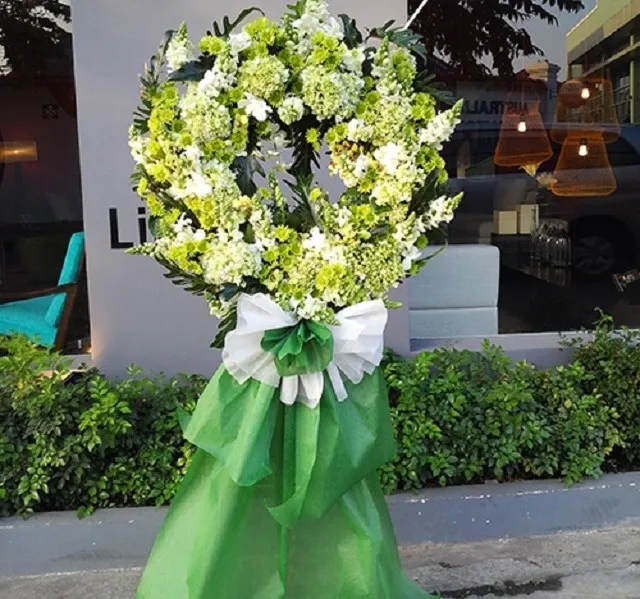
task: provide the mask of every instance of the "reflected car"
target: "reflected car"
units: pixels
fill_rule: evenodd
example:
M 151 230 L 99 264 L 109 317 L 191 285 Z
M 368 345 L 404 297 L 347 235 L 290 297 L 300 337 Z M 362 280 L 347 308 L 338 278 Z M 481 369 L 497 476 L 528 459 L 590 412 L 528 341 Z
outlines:
M 450 243 L 491 243 L 493 228 L 493 211 L 498 210 L 514 210 L 522 203 L 539 203 L 541 218 L 556 218 L 568 222 L 572 245 L 573 268 L 579 274 L 590 277 L 601 277 L 640 265 L 640 125 L 622 124 L 620 138 L 606 146 L 617 188 L 611 195 L 584 197 L 579 196 L 561 197 L 540 189 L 535 179 L 521 170 L 500 168 L 494 164 L 493 157 L 499 134 L 498 128 L 465 133 L 464 128 L 446 150 L 453 191 L 462 191 L 465 195 L 449 231 Z M 538 173 L 554 173 L 562 146 L 553 143 L 554 156 L 539 168 Z

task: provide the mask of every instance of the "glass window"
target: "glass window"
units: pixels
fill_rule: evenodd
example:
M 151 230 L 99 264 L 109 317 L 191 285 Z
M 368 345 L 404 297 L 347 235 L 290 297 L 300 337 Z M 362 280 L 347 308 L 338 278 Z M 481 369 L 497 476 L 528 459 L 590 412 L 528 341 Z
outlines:
M 635 0 L 596 0 L 469 2 L 461 0 L 431 0 L 414 27 L 423 35 L 431 60 L 427 65 L 457 97 L 465 98 L 463 122 L 444 151 L 453 190 L 465 192 L 458 214 L 448 228 L 449 243 L 473 246 L 495 246 L 500 253 L 499 267 L 492 260 L 493 252 L 479 252 L 474 269 L 485 259 L 487 269 L 499 269 L 498 330 L 501 334 L 570 330 L 591 324 L 597 307 L 611 313 L 619 324 L 640 326 L 640 56 L 636 48 L 640 33 L 640 5 Z M 411 13 L 420 1 L 408 0 Z M 469 304 L 452 300 L 452 307 Z
M 75 268 L 72 254 L 66 261 L 72 235 L 82 231 L 82 203 L 72 49 L 71 13 L 68 0 L 0 0 L 0 292 L 15 295 L 55 288 L 60 282 L 77 283 L 75 300 L 57 310 L 58 304 L 51 306 L 52 296 L 35 297 L 21 303 L 8 305 L 4 300 L 0 306 L 0 334 L 18 330 L 48 336 L 47 340 L 68 351 L 88 348 L 89 328 L 85 270 Z M 70 318 L 67 326 L 65 309 L 69 310 Z M 60 279 L 64 267 L 67 276 Z

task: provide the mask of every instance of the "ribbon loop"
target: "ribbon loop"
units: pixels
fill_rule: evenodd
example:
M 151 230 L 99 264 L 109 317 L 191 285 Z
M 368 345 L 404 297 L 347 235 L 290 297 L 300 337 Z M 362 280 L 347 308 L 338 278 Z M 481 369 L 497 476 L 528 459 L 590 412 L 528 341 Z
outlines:
M 346 308 L 336 315 L 338 326 L 329 326 L 297 318 L 294 314 L 284 311 L 265 294 L 243 295 L 238 300 L 238 327 L 226 336 L 223 354 L 223 361 L 229 373 L 241 384 L 252 378 L 275 388 L 280 387 L 280 400 L 289 406 L 299 401 L 314 409 L 321 399 L 326 379 L 333 388 L 338 401 L 344 401 L 348 396 L 342 377 L 356 384 L 361 382 L 365 374 L 371 374 L 382 360 L 384 343 L 383 336 L 387 320 L 387 312 L 381 300 L 365 302 Z
M 310 321 L 303 320 L 293 327 L 288 327 L 270 330 L 265 332 L 261 342 L 262 349 L 273 354 L 278 374 L 283 377 L 316 373 L 325 370 L 333 358 L 333 337 L 330 330 L 324 325 Z

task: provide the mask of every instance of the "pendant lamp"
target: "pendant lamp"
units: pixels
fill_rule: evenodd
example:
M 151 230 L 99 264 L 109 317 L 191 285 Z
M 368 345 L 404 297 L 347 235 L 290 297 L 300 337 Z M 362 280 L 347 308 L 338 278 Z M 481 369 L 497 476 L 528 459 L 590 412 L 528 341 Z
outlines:
M 617 190 L 617 183 L 610 163 L 605 141 L 605 131 L 601 128 L 593 128 L 577 132 L 573 131 L 565 137 L 562 148 L 553 177 L 555 181 L 551 188 L 554 195 L 564 197 L 609 196 Z
M 558 143 L 563 143 L 568 135 L 577 134 L 581 131 L 588 130 L 594 125 L 602 131 L 604 141 L 607 145 L 617 140 L 620 136 L 620 129 L 611 81 L 602 75 L 596 74 L 591 74 L 579 79 L 572 79 L 564 83 L 559 92 L 554 125 L 551 131 L 551 138 Z
M 499 166 L 517 168 L 529 165 L 538 165 L 548 160 L 553 154 L 540 111 L 540 104 L 534 87 L 530 82 L 522 81 L 518 84 L 518 89 L 512 91 L 507 98 L 505 112 L 502 121 L 499 139 L 494 155 L 494 163 Z

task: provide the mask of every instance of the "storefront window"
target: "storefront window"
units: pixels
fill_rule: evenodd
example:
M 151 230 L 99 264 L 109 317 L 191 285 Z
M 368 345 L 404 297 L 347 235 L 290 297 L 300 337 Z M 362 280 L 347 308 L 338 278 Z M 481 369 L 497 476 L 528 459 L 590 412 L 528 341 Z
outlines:
M 52 297 L 29 298 L 28 303 L 13 304 L 8 311 L 6 299 L 0 306 L 0 332 L 23 326 L 28 335 L 38 335 L 40 325 L 54 327 L 59 347 L 67 351 L 87 348 L 89 335 L 88 304 L 84 268 L 76 277 L 70 262 L 65 260 L 73 234 L 82 231 L 82 202 L 72 50 L 70 3 L 56 0 L 0 0 L 0 293 L 15 295 L 56 287 L 60 282 L 72 284 L 77 278 L 77 289 L 65 335 L 57 336 L 58 329 L 65 326 L 64 309 L 58 314 L 46 304 Z M 68 276 L 60 279 L 64 267 Z
M 432 57 L 428 66 L 456 96 L 466 99 L 463 122 L 445 150 L 453 190 L 465 191 L 464 200 L 448 231 L 450 244 L 493 245 L 500 251 L 499 333 L 541 332 L 576 329 L 593 323 L 596 307 L 611 313 L 619 324 L 640 327 L 640 4 L 634 0 L 560 0 L 472 2 L 461 0 L 432 0 L 416 24 Z M 409 2 L 410 12 L 420 2 Z

